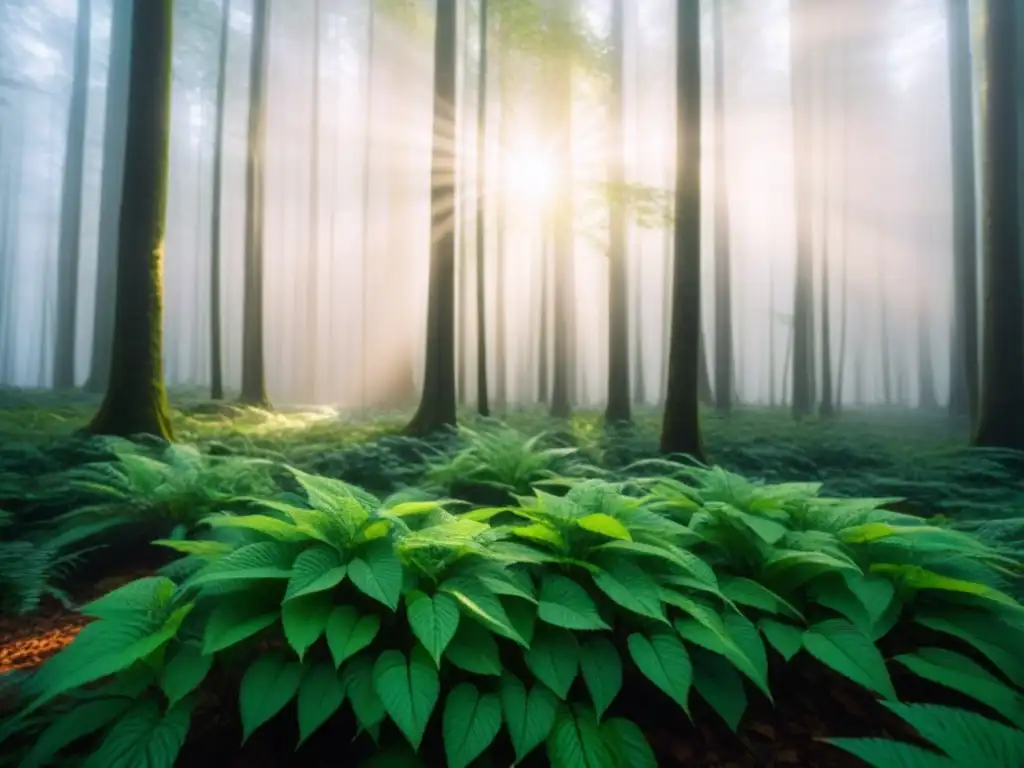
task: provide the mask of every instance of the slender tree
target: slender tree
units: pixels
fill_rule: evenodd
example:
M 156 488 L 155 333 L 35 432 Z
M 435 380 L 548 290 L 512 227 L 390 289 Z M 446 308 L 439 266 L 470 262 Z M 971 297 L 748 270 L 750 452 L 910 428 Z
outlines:
M 112 310 L 115 300 L 119 221 L 124 165 L 125 134 L 127 121 L 129 69 L 131 50 L 131 17 L 133 2 L 114 2 L 111 6 L 111 24 L 109 57 L 106 89 L 98 235 L 97 264 L 90 371 L 84 388 L 89 392 L 102 393 L 107 387 L 110 368 L 114 315 Z
M 661 452 L 687 454 L 698 460 L 704 460 L 699 421 L 698 389 L 701 325 L 701 195 L 700 170 L 701 144 L 701 102 L 700 15 L 699 4 L 688 0 L 677 0 L 676 120 L 675 127 L 677 133 L 672 311 L 668 382 L 660 444 Z
M 970 13 L 970 0 L 946 0 L 947 35 L 950 93 L 951 163 L 953 206 L 952 216 L 954 297 L 953 336 L 951 347 L 950 410 L 952 416 L 973 420 L 977 415 L 980 383 L 979 379 L 978 276 L 976 231 L 977 207 L 975 188 L 975 164 Z
M 70 105 L 68 109 L 61 205 L 58 253 L 58 307 L 53 369 L 53 385 L 55 389 L 72 389 L 76 383 L 76 341 L 80 254 L 80 236 L 82 213 L 82 188 L 85 154 L 85 140 L 88 96 L 91 29 L 91 0 L 78 0 Z
M 320 121 L 321 81 L 321 18 L 322 14 L 321 0 L 314 0 L 312 28 L 313 40 L 311 98 L 311 125 L 309 211 L 309 228 L 310 234 L 308 288 L 306 295 L 306 342 L 305 347 L 307 366 L 307 386 L 311 390 L 312 399 L 316 402 L 319 396 L 318 358 L 321 353 L 319 346 L 318 300 L 320 242 Z
M 224 397 L 223 379 L 221 298 L 221 234 L 223 170 L 223 155 L 228 48 L 230 26 L 231 0 L 223 0 L 219 43 L 214 148 L 212 176 L 210 234 L 210 327 L 211 398 L 218 401 Z
M 611 95 L 607 125 L 609 149 L 609 180 L 612 187 L 611 207 L 609 212 L 608 293 L 608 366 L 606 423 L 623 423 L 631 421 L 628 306 L 629 302 L 629 287 L 626 245 L 626 213 L 624 196 L 625 178 L 625 146 L 623 132 L 624 99 L 623 94 L 625 67 L 624 0 L 612 0 L 612 39 L 613 53 Z
M 253 22 L 250 61 L 250 87 L 246 167 L 246 208 L 243 312 L 242 379 L 239 399 L 241 403 L 263 407 L 269 407 L 265 376 L 264 341 L 264 303 L 263 296 L 264 274 L 264 231 L 266 126 L 268 21 L 270 0 L 253 0 Z
M 437 0 L 434 46 L 434 86 L 431 203 L 432 219 L 430 237 L 431 246 L 424 381 L 420 404 L 412 420 L 406 428 L 407 434 L 420 435 L 456 424 L 455 329 L 455 236 L 452 224 L 455 201 L 455 140 L 457 128 L 456 93 L 457 58 L 457 19 L 456 0 Z
M 985 61 L 988 80 L 984 122 L 983 161 L 984 249 L 983 281 L 982 372 L 978 419 L 973 441 L 974 445 L 1024 450 L 1024 410 L 1019 405 L 1024 387 L 1024 325 L 1021 321 L 1024 305 L 1021 281 L 1021 236 L 1020 232 L 1018 102 L 1020 93 L 1017 81 L 1018 25 L 1022 20 L 1018 3 L 989 3 L 986 19 Z
M 714 397 L 716 409 L 722 413 L 728 413 L 732 408 L 733 381 L 732 294 L 731 286 L 730 221 L 727 183 L 725 109 L 724 2 L 714 2 L 712 6 L 714 102 L 714 221 L 715 285 L 714 305 L 715 319 L 715 373 Z
M 86 429 L 94 433 L 127 436 L 143 433 L 171 439 L 172 431 L 163 379 L 162 281 L 170 132 L 173 31 L 173 0 L 132 0 L 129 97 L 124 160 L 123 194 L 119 229 L 114 331 L 109 384 L 102 405 Z
M 488 54 L 488 0 L 479 0 L 479 27 L 480 45 L 478 103 L 477 151 L 476 267 L 477 359 L 477 410 L 481 416 L 490 416 L 488 392 L 487 360 L 486 285 L 485 259 L 486 253 L 486 228 L 485 224 L 487 172 L 486 149 Z

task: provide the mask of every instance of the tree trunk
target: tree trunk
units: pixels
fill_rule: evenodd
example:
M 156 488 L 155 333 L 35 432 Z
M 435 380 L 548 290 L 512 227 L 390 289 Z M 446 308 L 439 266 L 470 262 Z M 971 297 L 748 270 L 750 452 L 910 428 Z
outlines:
M 699 4 L 686 0 L 677 0 L 676 125 L 677 140 L 672 321 L 667 392 L 660 443 L 662 453 L 687 454 L 700 461 L 704 460 L 698 413 L 698 372 L 701 349 L 701 189 L 700 168 L 701 146 L 701 94 L 700 15 Z
M 310 187 L 309 226 L 310 230 L 308 288 L 305 298 L 306 304 L 306 342 L 304 350 L 307 364 L 305 386 L 311 393 L 313 402 L 319 402 L 318 361 L 321 351 L 319 340 L 319 275 L 318 262 L 320 254 L 320 158 L 321 42 L 321 0 L 313 0 L 313 34 L 311 108 Z
M 947 0 L 947 32 L 950 92 L 953 254 L 954 300 L 953 335 L 951 347 L 950 412 L 952 416 L 974 420 L 978 412 L 980 378 L 979 374 L 978 275 L 976 228 L 977 206 L 975 187 L 975 172 L 971 40 L 969 0 Z
M 495 265 L 496 287 L 495 370 L 496 374 L 495 393 L 495 407 L 503 410 L 507 404 L 508 373 L 507 366 L 506 270 L 505 265 L 506 233 L 506 196 L 504 179 L 506 175 L 506 153 L 502 150 L 499 155 L 499 177 L 496 183 L 498 198 L 496 202 L 496 254 Z M 498 145 L 502 149 L 507 146 L 508 130 L 508 115 L 510 104 L 508 71 L 511 55 L 504 42 L 505 34 L 502 29 L 498 55 L 498 68 L 500 104 Z
M 132 7 L 130 69 L 122 203 L 119 230 L 114 332 L 109 383 L 103 402 L 87 428 L 91 433 L 124 436 L 147 433 L 170 440 L 172 433 L 162 371 L 162 277 L 169 160 L 173 18 L 173 0 L 134 0 Z
M 828 418 L 834 414 L 833 388 L 833 370 L 831 332 L 831 299 L 830 266 L 831 254 L 829 237 L 831 216 L 830 195 L 830 159 L 831 137 L 829 132 L 833 101 L 827 97 L 831 91 L 830 72 L 831 56 L 826 52 L 823 56 L 823 71 L 821 81 L 824 86 L 822 95 L 821 144 L 824 169 L 822 173 L 822 206 L 821 217 L 822 239 L 821 319 L 821 392 L 818 411 L 821 417 Z
M 623 130 L 625 61 L 624 0 L 612 0 L 612 47 L 611 97 L 607 127 L 607 135 L 609 158 L 609 181 L 612 193 L 609 215 L 608 290 L 608 373 L 605 421 L 609 423 L 626 423 L 631 421 L 629 347 L 628 329 L 629 282 L 626 247 L 626 214 L 624 197 L 625 175 L 625 148 Z
M 111 361 L 111 346 L 113 333 L 118 245 L 117 241 L 123 181 L 125 136 L 127 121 L 129 69 L 131 52 L 132 2 L 113 2 L 111 6 L 111 26 L 108 71 L 106 88 L 97 257 L 97 267 L 90 372 L 84 388 L 89 392 L 102 393 L 107 387 Z
M 76 384 L 76 340 L 82 206 L 82 192 L 88 95 L 91 28 L 91 0 L 78 0 L 71 92 L 68 116 L 62 189 L 58 254 L 58 291 L 56 340 L 54 348 L 53 385 L 56 390 L 73 389 Z
M 210 243 L 210 328 L 211 399 L 224 399 L 223 376 L 221 293 L 221 233 L 223 170 L 223 155 L 228 46 L 230 30 L 231 0 L 223 0 L 219 47 L 215 138 L 213 165 Z
M 477 197 L 476 220 L 476 298 L 477 332 L 477 407 L 479 415 L 490 416 L 488 390 L 486 338 L 486 278 L 485 265 L 486 247 L 485 228 L 487 171 L 486 152 L 488 51 L 488 0 L 480 0 L 480 45 L 477 141 Z
M 1024 410 L 1019 406 L 1024 384 L 1024 327 L 1022 320 L 1021 252 L 1019 182 L 1018 112 L 1019 86 L 1017 82 L 1018 26 L 1022 12 L 1017 3 L 989 3 L 986 21 L 986 65 L 988 81 L 984 126 L 984 254 L 984 315 L 982 345 L 982 369 L 978 421 L 973 440 L 974 445 L 1024 450 Z
M 715 290 L 714 301 L 715 323 L 715 380 L 714 384 L 715 408 L 721 413 L 727 413 L 732 409 L 733 349 L 731 308 L 730 222 L 727 181 L 724 108 L 724 3 L 712 3 L 714 106 L 714 225 Z
M 451 224 L 456 192 L 455 177 L 452 172 L 456 162 L 455 147 L 458 116 L 450 110 L 456 98 L 457 52 L 457 21 L 456 0 L 437 0 L 434 52 L 434 95 L 431 208 L 432 212 L 430 272 L 424 380 L 420 406 L 405 431 L 411 435 L 422 435 L 444 427 L 456 425 L 455 330 L 455 239 Z
M 266 111 L 267 92 L 269 0 L 253 0 L 253 24 L 250 63 L 250 86 L 246 170 L 246 212 L 243 320 L 242 376 L 239 402 L 260 407 L 269 407 L 265 376 L 264 341 L 264 238 Z
M 367 301 L 369 286 L 368 274 L 371 268 L 370 239 L 369 235 L 372 224 L 370 212 L 371 159 L 374 147 L 373 136 L 373 116 L 375 107 L 373 73 L 376 44 L 376 14 L 374 0 L 368 0 L 368 18 L 366 64 L 366 72 L 364 81 L 365 101 L 365 111 L 363 123 L 363 146 L 361 176 L 362 219 L 361 224 L 361 256 L 362 260 L 361 275 L 361 301 L 360 386 L 359 403 L 362 408 L 371 404 L 369 381 L 372 354 L 370 340 L 370 315 Z

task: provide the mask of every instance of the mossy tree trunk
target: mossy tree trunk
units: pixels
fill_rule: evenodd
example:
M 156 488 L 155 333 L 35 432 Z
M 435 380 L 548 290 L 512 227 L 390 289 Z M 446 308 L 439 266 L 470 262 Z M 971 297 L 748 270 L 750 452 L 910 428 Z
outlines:
M 420 404 L 405 433 L 412 435 L 422 435 L 456 423 L 455 328 L 455 234 L 451 225 L 455 202 L 455 139 L 457 134 L 456 89 L 457 57 L 457 19 L 456 0 L 437 0 L 434 52 L 434 95 L 431 202 L 432 218 L 430 237 L 431 247 L 424 380 Z
M 1024 410 L 1020 406 L 1024 385 L 1024 324 L 1022 320 L 1021 237 L 1019 220 L 1018 133 L 1020 86 L 1017 81 L 1018 28 L 1022 13 L 1018 3 L 989 3 L 986 21 L 986 63 L 988 82 L 984 124 L 983 188 L 985 260 L 983 270 L 984 308 L 982 344 L 982 365 L 978 420 L 973 443 L 978 446 L 1024 450 Z
M 626 241 L 625 174 L 625 147 L 623 131 L 625 60 L 624 0 L 613 0 L 612 13 L 612 32 L 611 97 L 607 127 L 608 134 L 609 178 L 612 191 L 609 219 L 608 282 L 608 371 L 605 421 L 609 423 L 627 423 L 631 421 L 629 346 L 629 288 Z M 643 361 L 638 360 L 636 365 L 641 366 Z
M 53 365 L 53 387 L 59 390 L 72 389 L 76 384 L 76 342 L 82 208 L 82 188 L 85 154 L 85 142 L 88 96 L 91 29 L 91 0 L 78 0 L 70 105 L 68 111 L 61 203 L 58 255 L 57 318 Z
M 167 194 L 171 101 L 171 72 L 173 29 L 173 0 L 134 0 L 132 5 L 131 42 L 128 113 L 124 161 L 123 195 L 119 228 L 114 332 L 109 383 L 103 402 L 87 428 L 91 433 L 125 436 L 145 433 L 170 440 L 172 432 L 163 378 L 162 280 Z
M 699 4 L 688 0 L 677 0 L 676 129 L 677 134 L 671 334 L 666 400 L 660 442 L 661 452 L 687 454 L 698 460 L 704 459 L 699 420 L 699 363 L 701 355 L 701 186 L 700 172 L 701 143 L 701 97 L 700 18 Z
M 250 63 L 250 86 L 246 171 L 246 211 L 243 319 L 242 377 L 239 403 L 261 407 L 269 407 L 265 376 L 264 341 L 264 299 L 263 295 L 264 273 L 265 134 L 267 82 L 267 51 L 269 0 L 253 0 L 253 24 Z

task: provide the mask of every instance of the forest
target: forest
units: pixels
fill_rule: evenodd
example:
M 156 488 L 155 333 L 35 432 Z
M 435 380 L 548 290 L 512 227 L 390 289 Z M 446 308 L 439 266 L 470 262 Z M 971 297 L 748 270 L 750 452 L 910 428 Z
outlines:
M 177 766 L 707 768 L 1020 768 L 1024 763 L 1024 130 L 1024 1 L 986 0 L 0 0 L 0 767 L 170 768 Z

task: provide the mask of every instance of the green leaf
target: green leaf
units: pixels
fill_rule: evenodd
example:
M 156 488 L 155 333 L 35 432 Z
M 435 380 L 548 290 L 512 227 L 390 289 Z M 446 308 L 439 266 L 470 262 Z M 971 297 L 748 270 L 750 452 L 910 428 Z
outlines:
M 189 701 L 180 702 L 163 713 L 156 701 L 148 698 L 137 702 L 111 727 L 100 745 L 83 764 L 83 768 L 138 768 L 143 765 L 149 768 L 173 768 L 189 729 L 192 705 Z
M 734 603 L 757 608 L 772 614 L 783 614 L 803 621 L 803 615 L 790 603 L 772 591 L 755 581 L 740 577 L 733 577 L 721 580 L 720 587 L 723 595 Z
M 348 577 L 360 591 L 394 611 L 397 608 L 403 581 L 403 571 L 401 563 L 393 551 L 390 541 L 384 541 L 373 543 L 363 548 L 361 555 L 352 559 L 348 565 Z
M 345 692 L 361 729 L 371 731 L 383 721 L 386 715 L 385 708 L 376 691 L 373 672 L 374 668 L 373 662 L 368 654 L 360 654 L 349 661 L 342 671 L 342 680 Z
M 801 650 L 803 639 L 803 630 L 794 626 L 768 618 L 758 621 L 758 627 L 773 648 L 788 661 Z
M 360 616 L 357 610 L 350 606 L 338 606 L 332 611 L 327 620 L 325 629 L 327 642 L 336 668 L 340 667 L 344 661 L 370 645 L 380 630 L 380 618 L 374 614 Z
M 700 696 L 719 714 L 734 733 L 738 733 L 738 727 L 748 703 L 742 678 L 736 668 L 724 657 L 701 648 L 691 648 L 690 652 L 693 660 L 694 678 L 694 687 Z
M 203 654 L 211 655 L 243 641 L 275 623 L 280 615 L 280 610 L 268 610 L 264 604 L 256 602 L 225 600 L 217 604 L 209 616 L 204 630 L 203 643 Z
M 306 651 L 317 641 L 324 632 L 334 607 L 330 594 L 312 593 L 285 602 L 282 606 L 281 613 L 283 630 L 286 640 L 296 653 L 301 661 Z
M 205 518 L 200 522 L 213 528 L 236 528 L 255 531 L 282 542 L 304 542 L 310 540 L 308 535 L 292 523 L 281 519 L 261 514 L 244 515 L 216 514 Z
M 1024 731 L 1024 697 L 1005 685 L 970 658 L 942 648 L 924 647 L 911 654 L 898 655 L 894 659 L 907 667 L 918 676 L 957 691 L 993 709 Z
M 615 647 L 606 637 L 593 637 L 586 640 L 581 647 L 580 668 L 585 683 L 593 701 L 597 717 L 599 721 L 621 689 L 623 682 L 623 671 L 621 659 Z
M 543 578 L 540 589 L 538 611 L 538 617 L 543 621 L 554 626 L 574 630 L 588 630 L 609 629 L 608 625 L 601 619 L 596 605 L 584 588 L 570 578 L 555 574 L 549 574 Z
M 546 523 L 540 522 L 532 524 L 511 526 L 508 530 L 510 534 L 517 537 L 550 545 L 560 551 L 565 550 L 567 546 L 564 539 L 557 529 Z
M 427 724 L 439 697 L 440 685 L 437 670 L 428 654 L 422 647 L 417 645 L 413 650 L 408 661 L 400 651 L 386 651 L 379 656 L 373 667 L 373 678 L 374 688 L 386 712 L 406 737 L 414 749 L 418 750 Z
M 30 752 L 22 758 L 19 764 L 20 768 L 42 768 L 55 762 L 53 758 L 61 749 L 83 737 L 89 735 L 114 722 L 122 719 L 126 712 L 136 705 L 135 701 L 126 697 L 119 697 L 82 702 L 68 712 L 57 717 L 37 738 Z
M 926 739 L 949 756 L 955 766 L 988 766 L 1020 766 L 1024 757 L 1024 733 L 998 722 L 969 711 L 927 704 L 907 704 L 888 701 L 882 704 L 910 725 Z
M 945 605 L 942 610 L 918 611 L 915 615 L 915 621 L 925 627 L 960 639 L 969 644 L 990 661 L 1008 679 L 1019 687 L 1024 688 L 1024 663 L 1013 647 L 1024 647 L 1024 634 L 989 614 L 973 610 L 954 609 Z
M 319 544 L 300 553 L 296 558 L 292 567 L 292 574 L 287 587 L 284 599 L 286 601 L 305 595 L 332 589 L 343 581 L 347 572 L 347 567 L 343 564 L 337 551 L 332 547 Z
M 692 681 L 693 671 L 689 656 L 683 643 L 675 636 L 667 632 L 656 632 L 649 638 L 636 632 L 628 637 L 627 642 L 631 657 L 639 670 L 661 690 L 674 700 L 689 715 L 688 697 Z
M 658 764 L 655 756 L 641 729 L 632 721 L 622 718 L 610 718 L 601 725 L 601 732 L 605 742 L 614 754 L 618 765 L 624 768 L 657 768 Z
M 891 581 L 881 577 L 845 572 L 842 575 L 851 591 L 859 600 L 866 610 L 872 625 L 878 622 L 886 613 L 896 595 L 896 591 Z
M 623 524 L 617 519 L 607 514 L 597 513 L 585 516 L 576 521 L 576 525 L 582 529 L 614 539 L 630 541 L 631 537 L 629 532 Z
M 522 682 L 512 675 L 505 673 L 501 679 L 499 693 L 507 727 L 514 749 L 517 762 L 521 762 L 529 753 L 546 740 L 554 724 L 558 707 L 558 700 L 554 693 L 542 684 L 536 684 L 528 692 Z
M 302 664 L 292 661 L 277 653 L 271 653 L 259 656 L 248 668 L 241 681 L 239 699 L 240 712 L 243 728 L 243 744 L 257 728 L 268 721 L 284 708 L 298 692 L 305 670 Z
M 409 623 L 413 633 L 428 652 L 439 668 L 442 654 L 455 635 L 459 624 L 460 613 L 457 601 L 447 594 L 437 594 L 433 598 L 419 591 L 415 591 L 406 596 L 406 610 Z
M 896 699 L 896 694 L 881 654 L 871 639 L 849 622 L 841 619 L 830 619 L 812 625 L 803 635 L 803 647 L 813 656 L 827 666 L 851 680 L 891 700 Z
M 764 687 L 768 688 L 768 659 L 764 644 L 756 626 L 742 614 L 732 610 L 726 609 L 722 619 L 729 635 L 756 672 L 756 680 L 764 681 Z M 733 665 L 738 668 L 742 668 L 733 661 Z
M 559 710 L 553 727 L 547 741 L 547 751 L 551 768 L 611 768 L 616 765 L 614 755 L 605 742 L 598 721 L 592 710 L 579 706 L 575 707 L 563 706 Z
M 491 693 L 483 694 L 471 683 L 462 683 L 455 687 L 447 697 L 443 714 L 442 728 L 448 768 L 466 768 L 492 744 L 502 726 L 502 707 L 498 695 Z
M 503 670 L 498 646 L 492 633 L 480 623 L 470 621 L 460 623 L 454 637 L 445 650 L 445 658 L 453 665 L 472 674 L 500 676 Z
M 160 612 L 168 606 L 176 590 L 175 582 L 165 577 L 145 577 L 128 583 L 83 606 L 80 611 L 83 615 L 98 619 L 116 620 L 140 612 Z
M 509 620 L 516 633 L 528 644 L 531 642 L 535 630 L 537 615 L 536 603 L 532 603 L 516 598 L 506 598 L 503 602 Z
M 886 739 L 872 738 L 832 738 L 825 741 L 857 757 L 873 768 L 962 768 L 962 765 L 934 752 L 915 745 Z
M 576 637 L 570 631 L 546 625 L 542 625 L 538 627 L 530 647 L 525 654 L 526 665 L 539 681 L 545 684 L 560 698 L 565 700 L 578 672 L 580 660 L 580 648 Z
M 182 587 L 193 588 L 211 583 L 225 581 L 236 581 L 290 579 L 292 575 L 292 565 L 296 555 L 295 545 L 287 542 L 272 541 L 270 542 L 258 542 L 242 546 L 232 552 L 213 561 L 185 583 Z
M 322 662 L 310 665 L 303 678 L 298 691 L 297 704 L 300 735 L 298 745 L 302 744 L 340 708 L 345 698 L 345 684 L 335 667 L 328 663 Z
M 212 666 L 214 659 L 213 655 L 204 654 L 199 648 L 190 644 L 184 644 L 165 666 L 161 675 L 160 686 L 168 700 L 168 706 L 174 705 L 198 687 L 205 678 Z
M 609 564 L 607 568 L 591 574 L 595 583 L 610 599 L 624 608 L 640 615 L 660 621 L 667 624 L 659 586 L 645 571 L 633 562 L 623 559 L 617 559 Z
M 526 643 L 513 627 L 499 598 L 478 580 L 473 578 L 456 577 L 445 581 L 439 589 L 456 598 L 464 609 L 473 617 L 482 622 L 492 631 L 525 647 Z

